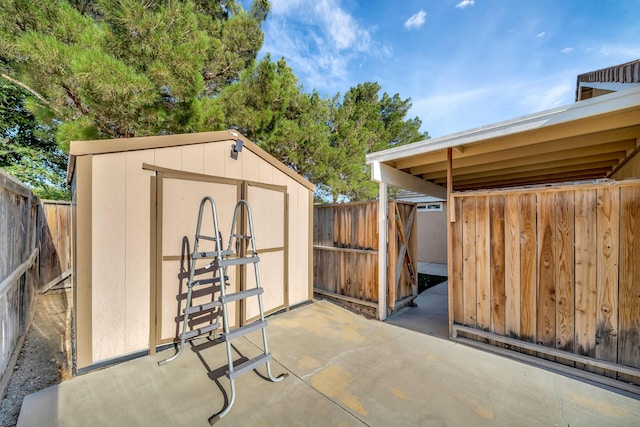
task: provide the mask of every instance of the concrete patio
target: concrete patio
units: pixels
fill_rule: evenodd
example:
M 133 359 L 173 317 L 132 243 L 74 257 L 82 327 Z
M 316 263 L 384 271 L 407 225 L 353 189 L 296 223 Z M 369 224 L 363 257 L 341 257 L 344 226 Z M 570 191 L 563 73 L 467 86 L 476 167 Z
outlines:
M 221 426 L 350 425 L 388 426 L 393 425 L 483 426 L 549 425 L 640 426 L 640 403 L 636 398 L 449 341 L 359 316 L 322 300 L 270 318 L 268 330 L 270 348 L 275 360 L 271 365 L 275 375 L 288 371 L 289 377 L 279 384 L 264 380 L 264 366 L 237 379 L 237 400 L 230 413 L 215 425 Z M 173 354 L 173 349 L 80 376 L 29 396 L 24 401 L 17 426 L 206 426 L 209 417 L 223 408 L 228 399 L 229 383 L 224 374 L 226 367 L 224 344 L 201 339 L 176 360 L 160 368 L 156 362 Z M 260 335 L 255 333 L 233 342 L 237 359 L 250 358 L 260 353 Z

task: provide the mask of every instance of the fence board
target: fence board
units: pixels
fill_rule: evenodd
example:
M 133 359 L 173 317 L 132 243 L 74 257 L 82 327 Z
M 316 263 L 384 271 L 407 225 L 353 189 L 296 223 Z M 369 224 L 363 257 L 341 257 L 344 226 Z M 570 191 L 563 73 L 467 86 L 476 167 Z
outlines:
M 476 205 L 476 270 L 477 274 L 476 279 L 477 321 L 478 328 L 489 331 L 491 323 L 491 298 L 490 233 L 489 198 L 486 196 L 476 198 Z
M 472 197 L 470 198 L 464 198 L 462 202 L 462 226 L 463 230 L 462 234 L 463 264 L 463 310 L 464 314 L 463 319 L 463 325 L 475 327 L 477 323 L 477 305 L 476 282 L 476 232 L 476 198 Z
M 596 190 L 582 190 L 576 191 L 575 200 L 575 306 L 576 350 L 578 354 L 595 357 L 596 315 L 596 251 L 594 251 L 596 244 Z
M 537 343 L 554 348 L 556 327 L 555 316 L 555 295 L 556 291 L 555 278 L 555 193 L 542 193 L 537 196 L 538 210 L 538 227 L 537 231 L 538 253 L 538 290 L 537 313 Z
M 490 249 L 491 257 L 490 261 L 491 275 L 491 331 L 504 336 L 505 330 L 505 249 L 504 196 L 490 196 L 490 216 L 491 220 L 490 231 Z
M 556 289 L 556 349 L 574 352 L 575 326 L 574 285 L 574 239 L 575 219 L 574 192 L 562 192 L 556 194 Z
M 597 190 L 597 248 L 596 252 L 597 274 L 597 293 L 596 298 L 597 302 L 596 323 L 596 358 L 607 361 L 615 362 L 617 358 L 617 347 L 618 315 L 617 310 L 618 292 L 619 218 L 619 200 L 620 192 L 619 188 L 603 188 Z
M 536 289 L 536 223 L 536 198 L 535 194 L 523 194 L 521 198 L 521 272 L 520 276 L 521 290 L 521 329 L 520 334 L 522 339 L 533 342 L 536 341 L 536 305 L 537 300 Z
M 640 242 L 640 186 L 621 188 L 620 203 L 620 285 L 618 359 L 618 363 L 634 367 L 640 367 Z
M 520 336 L 521 330 L 521 288 L 520 284 L 521 260 L 520 229 L 520 195 L 516 194 L 506 194 L 505 199 L 505 292 L 506 297 L 505 314 L 505 333 L 512 336 Z

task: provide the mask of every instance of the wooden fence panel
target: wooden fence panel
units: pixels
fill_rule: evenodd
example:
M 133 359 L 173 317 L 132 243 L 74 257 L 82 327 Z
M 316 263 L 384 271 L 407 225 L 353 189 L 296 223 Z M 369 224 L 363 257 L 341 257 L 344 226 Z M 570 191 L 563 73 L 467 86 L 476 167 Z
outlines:
M 470 327 L 480 330 L 477 336 L 491 341 L 490 336 L 514 338 L 523 342 L 522 351 L 575 364 L 580 367 L 631 381 L 640 384 L 640 374 L 623 367 L 640 368 L 640 219 L 640 181 L 623 181 L 528 189 L 453 194 L 458 221 L 451 226 L 453 321 L 463 333 L 469 333 Z M 486 289 L 490 290 L 490 327 L 487 336 Z
M 41 282 L 45 285 L 51 281 L 70 273 L 71 263 L 71 238 L 70 234 L 71 220 L 71 207 L 69 202 L 61 201 L 42 201 L 40 203 L 43 214 L 38 222 L 38 232 L 41 250 L 40 269 Z
M 378 297 L 378 209 L 377 202 L 359 202 L 355 203 L 331 205 L 318 205 L 314 207 L 314 225 L 313 229 L 314 249 L 314 289 L 316 293 L 347 302 L 356 309 L 360 304 L 367 308 L 367 313 L 377 309 Z M 417 293 L 417 235 L 415 231 L 415 204 L 398 202 L 389 202 L 388 238 L 389 242 L 388 289 L 388 304 L 391 309 L 399 308 L 399 304 L 407 304 Z
M 0 170 L 0 227 L 3 231 L 0 235 L 0 323 L 1 336 L 0 376 L 10 375 L 7 369 L 12 358 L 16 356 L 21 346 L 21 338 L 25 335 L 34 307 L 34 289 L 39 284 L 38 243 L 35 227 L 38 214 L 37 198 L 27 188 Z

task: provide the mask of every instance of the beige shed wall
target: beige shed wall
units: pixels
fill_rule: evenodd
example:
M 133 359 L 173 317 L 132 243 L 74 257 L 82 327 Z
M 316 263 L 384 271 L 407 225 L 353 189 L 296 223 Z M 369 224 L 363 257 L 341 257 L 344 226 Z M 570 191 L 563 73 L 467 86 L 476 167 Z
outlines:
M 443 211 L 423 211 L 417 212 L 418 251 L 418 261 L 425 262 L 447 264 L 447 219 L 446 215 L 447 211 L 445 202 L 442 202 L 443 206 Z
M 305 187 L 245 147 L 236 161 L 229 156 L 233 140 L 171 147 L 80 156 L 76 160 L 77 167 L 86 164 L 85 159 L 90 159 L 91 207 L 83 202 L 78 205 L 78 218 L 89 213 L 91 220 L 91 236 L 78 237 L 90 241 L 91 256 L 87 260 L 91 283 L 77 284 L 82 290 L 80 303 L 90 304 L 91 312 L 85 307 L 78 307 L 78 312 L 83 318 L 77 320 L 78 340 L 78 368 L 83 368 L 101 361 L 148 349 L 150 329 L 150 279 L 151 177 L 153 173 L 142 168 L 143 163 L 189 172 L 287 186 L 288 198 L 288 253 L 289 305 L 309 301 L 309 271 L 310 255 L 309 246 L 310 190 Z

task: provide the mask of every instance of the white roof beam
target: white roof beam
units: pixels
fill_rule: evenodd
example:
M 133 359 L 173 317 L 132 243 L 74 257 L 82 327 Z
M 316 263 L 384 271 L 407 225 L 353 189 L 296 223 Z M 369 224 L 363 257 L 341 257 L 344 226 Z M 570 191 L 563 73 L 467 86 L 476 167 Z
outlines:
M 443 199 L 447 199 L 447 192 L 445 188 L 428 181 L 423 180 L 414 176 L 401 171 L 378 161 L 373 161 L 371 164 L 371 176 L 374 181 L 396 186 L 408 190 Z

